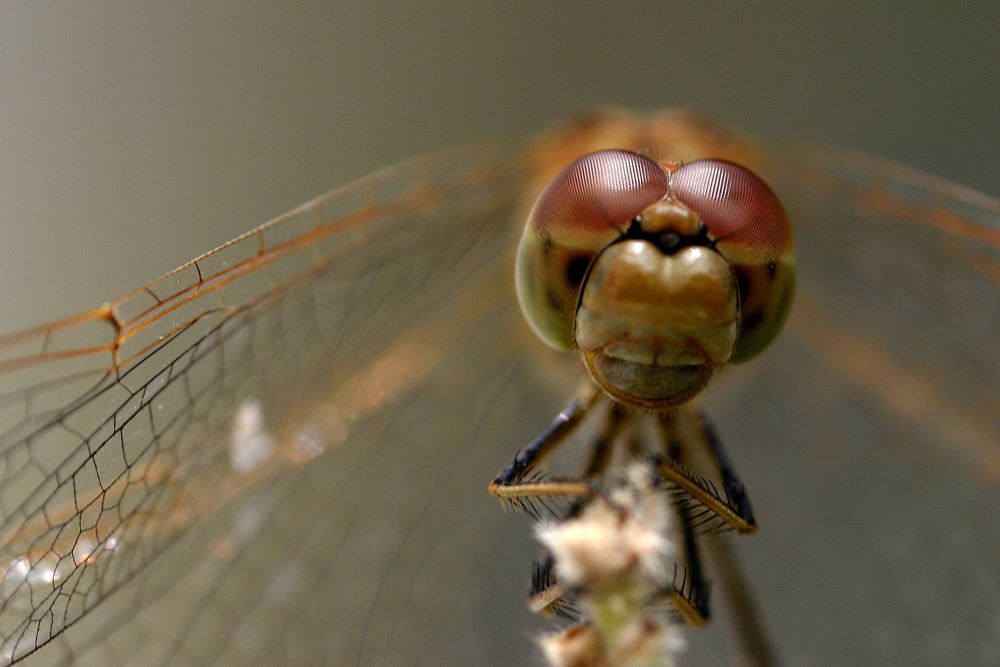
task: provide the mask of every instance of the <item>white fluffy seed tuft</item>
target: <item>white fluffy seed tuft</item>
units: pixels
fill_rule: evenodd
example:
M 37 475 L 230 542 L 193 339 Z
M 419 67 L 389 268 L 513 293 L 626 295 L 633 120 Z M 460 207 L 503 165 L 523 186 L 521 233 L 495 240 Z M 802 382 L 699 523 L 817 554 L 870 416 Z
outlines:
M 536 529 L 537 538 L 551 551 L 556 563 L 556 574 L 560 581 L 570 586 L 586 588 L 633 573 L 660 587 L 668 584 L 666 563 L 674 557 L 676 550 L 670 534 L 671 527 L 669 502 L 664 493 L 655 489 L 646 466 L 637 463 L 628 470 L 624 482 L 610 491 L 607 497 L 596 497 L 578 517 L 558 523 L 542 523 Z
M 650 603 L 655 594 L 669 588 L 667 564 L 673 560 L 677 550 L 673 539 L 669 497 L 655 487 L 650 466 L 637 463 L 630 467 L 618 482 L 609 483 L 602 494 L 592 500 L 577 517 L 560 522 L 543 524 L 537 528 L 538 539 L 551 551 L 557 581 L 574 591 L 588 620 L 563 631 L 542 637 L 539 643 L 551 667 L 671 667 L 685 643 L 681 630 Z

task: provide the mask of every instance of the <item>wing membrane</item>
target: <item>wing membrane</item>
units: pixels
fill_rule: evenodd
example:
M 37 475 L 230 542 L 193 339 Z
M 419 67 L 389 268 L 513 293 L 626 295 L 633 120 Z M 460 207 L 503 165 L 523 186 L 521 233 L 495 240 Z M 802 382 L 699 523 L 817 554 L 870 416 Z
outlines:
M 1000 424 L 993 416 L 1000 414 L 1000 402 L 995 391 L 1000 363 L 1000 352 L 995 343 L 1000 330 L 995 314 L 1000 303 L 1000 202 L 985 195 L 889 161 L 855 152 L 822 147 L 792 147 L 773 145 L 769 156 L 775 183 L 787 190 L 786 199 L 800 211 L 796 218 L 801 260 L 805 265 L 797 328 L 860 389 L 901 420 L 919 424 L 918 430 L 933 432 L 926 444 L 964 463 L 974 477 L 985 476 L 1000 484 Z
M 516 312 L 509 276 L 524 155 L 475 149 L 425 157 L 349 186 L 252 232 L 101 309 L 0 340 L 0 639 L 7 658 L 36 665 L 297 664 L 512 664 L 531 651 L 523 592 L 507 584 L 529 570 L 530 537 L 500 514 L 484 488 L 494 472 L 556 412 L 580 375 L 576 365 L 539 350 Z M 740 545 L 783 655 L 791 663 L 928 664 L 945 649 L 950 661 L 979 665 L 997 643 L 994 555 L 1000 548 L 995 527 L 1000 359 L 997 349 L 997 202 L 895 164 L 849 152 L 754 142 L 757 169 L 778 190 L 796 225 L 802 289 L 787 333 L 756 363 L 727 372 L 705 401 L 747 482 L 762 530 Z M 692 664 L 718 663 L 721 628 L 693 636 Z
M 96 607 L 197 524 L 256 487 L 345 440 L 352 421 L 411 391 L 435 364 L 434 340 L 421 349 L 401 343 L 405 334 L 501 253 L 509 237 L 508 220 L 520 177 L 517 159 L 478 147 L 415 160 L 322 197 L 199 258 L 135 292 L 91 312 L 0 340 L 0 408 L 2 416 L 0 499 L 0 646 L 7 662 L 28 656 Z

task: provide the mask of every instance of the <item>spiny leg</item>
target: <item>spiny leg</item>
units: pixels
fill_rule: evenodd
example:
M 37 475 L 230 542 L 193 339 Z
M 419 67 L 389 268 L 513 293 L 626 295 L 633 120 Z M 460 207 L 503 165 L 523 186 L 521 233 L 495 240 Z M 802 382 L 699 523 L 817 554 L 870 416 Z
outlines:
M 558 518 L 565 521 L 577 516 L 600 488 L 591 481 L 603 474 L 611 460 L 616 438 L 627 420 L 627 413 L 617 404 L 610 404 L 606 423 L 594 434 L 590 446 L 590 455 L 578 479 L 543 477 L 530 474 L 533 468 L 566 441 L 603 396 L 594 386 L 588 383 L 579 397 L 570 403 L 543 432 L 519 452 L 497 476 L 490 485 L 490 492 L 502 500 L 506 500 L 538 517 L 530 501 L 555 496 L 578 496 L 577 500 Z M 554 560 L 549 553 L 534 564 L 529 602 L 532 611 L 548 616 L 557 615 L 572 619 L 578 615 L 567 587 L 556 581 Z
M 529 607 L 533 612 L 548 616 L 560 616 L 574 621 L 579 620 L 580 612 L 575 605 L 575 597 L 567 586 L 557 581 L 555 573 L 555 560 L 551 553 L 546 552 L 542 559 L 534 563 L 529 598 Z M 594 439 L 589 458 L 582 471 L 582 479 L 591 480 L 598 478 L 606 471 L 612 459 L 618 435 L 627 418 L 627 413 L 619 404 L 611 403 L 608 421 Z M 589 488 L 590 493 L 577 499 L 559 520 L 566 521 L 577 517 L 594 497 L 602 492 L 602 485 L 595 484 Z
M 666 481 L 676 486 L 685 501 L 691 501 L 702 507 L 702 511 L 693 513 L 690 518 L 695 528 L 718 521 L 743 534 L 754 533 L 757 528 L 750 503 L 743 484 L 738 479 L 706 417 L 689 406 L 682 406 L 674 411 L 660 415 L 658 421 L 666 449 L 666 457 L 657 459 L 659 471 Z M 690 467 L 699 459 L 707 459 L 707 463 L 719 476 L 722 486 L 722 490 L 707 477 L 694 472 Z
M 572 401 L 541 434 L 516 454 L 491 483 L 489 487 L 490 493 L 503 500 L 510 500 L 522 508 L 529 509 L 519 500 L 525 498 L 541 498 L 553 496 L 589 496 L 593 490 L 586 478 L 574 479 L 546 478 L 540 479 L 528 477 L 533 468 L 567 440 L 570 435 L 601 399 L 603 395 L 589 383 L 580 396 Z M 588 469 L 598 470 L 605 465 L 606 450 L 610 445 L 609 440 L 620 426 L 622 420 L 619 412 L 613 409 L 609 415 L 609 424 L 595 440 L 595 447 Z
M 686 567 L 681 568 L 680 573 L 675 569 L 673 589 L 670 593 L 670 598 L 680 615 L 695 627 L 700 627 L 706 624 L 710 619 L 709 593 L 695 534 L 695 527 L 690 517 L 691 507 L 678 507 L 678 514 L 681 524 Z
M 729 610 L 744 663 L 749 667 L 774 667 L 779 664 L 755 607 L 749 587 L 744 578 L 735 555 L 724 535 L 699 535 L 706 549 L 708 561 L 717 578 L 723 601 Z M 713 496 L 719 500 L 725 499 L 726 506 L 750 525 L 756 528 L 751 506 L 745 490 L 708 417 L 699 410 L 688 408 L 684 417 L 688 429 L 673 429 L 675 437 L 683 432 L 672 453 L 680 465 L 696 466 L 700 469 L 710 468 L 720 479 L 725 494 L 719 494 L 711 483 L 703 479 L 703 485 L 713 490 Z
M 569 595 L 569 588 L 556 580 L 555 571 L 555 561 L 552 555 L 546 552 L 543 558 L 533 564 L 532 578 L 528 601 L 529 609 L 546 617 L 559 616 L 572 620 L 578 620 L 579 613 Z
M 710 453 L 719 469 L 720 476 L 724 486 L 727 498 L 744 520 L 756 530 L 756 524 L 750 502 L 745 490 L 745 486 L 736 475 L 735 470 L 719 439 L 710 419 L 703 411 L 697 409 L 696 413 L 699 419 L 706 444 Z
M 680 523 L 684 564 L 675 564 L 673 588 L 668 594 L 674 607 L 681 617 L 695 627 L 705 626 L 710 619 L 709 592 L 696 535 L 704 520 L 705 512 L 711 513 L 711 509 L 697 503 L 683 502 L 674 504 Z M 654 457 L 653 463 L 661 477 L 661 482 L 665 481 L 678 487 L 677 480 L 684 482 L 699 479 L 692 473 L 687 472 L 684 466 L 690 463 L 687 451 L 673 425 L 674 414 L 659 415 L 658 421 L 664 441 L 663 446 L 667 458 Z M 680 477 L 678 471 L 684 470 L 684 475 Z M 665 466 L 670 474 L 664 475 Z
M 742 532 L 752 532 L 756 527 L 746 494 L 707 419 L 685 405 L 673 413 L 659 416 L 657 420 L 663 431 L 667 455 L 654 457 L 652 464 L 665 481 L 676 487 L 691 502 L 678 504 L 685 561 L 675 572 L 673 588 L 663 591 L 680 615 L 694 626 L 704 625 L 709 619 L 708 590 L 696 534 L 702 530 L 707 517 L 723 522 Z M 576 496 L 580 498 L 562 519 L 573 517 L 597 494 L 602 494 L 603 484 L 599 480 L 609 464 L 615 439 L 621 428 L 634 414 L 611 405 L 607 423 L 594 436 L 589 459 L 582 471 L 582 477 L 573 479 L 530 476 L 532 469 L 565 442 L 602 397 L 591 390 L 574 401 L 534 440 L 520 451 L 492 482 L 490 492 L 531 511 L 520 499 L 559 496 Z M 535 565 L 530 602 L 532 609 L 540 613 L 574 616 L 573 597 L 565 586 L 555 580 L 553 559 L 548 555 Z M 700 458 L 708 460 L 721 482 L 722 492 L 710 480 L 691 471 L 688 467 Z M 641 445 L 636 444 L 628 450 L 634 458 L 642 451 Z M 684 429 L 676 429 L 679 415 L 684 421 Z

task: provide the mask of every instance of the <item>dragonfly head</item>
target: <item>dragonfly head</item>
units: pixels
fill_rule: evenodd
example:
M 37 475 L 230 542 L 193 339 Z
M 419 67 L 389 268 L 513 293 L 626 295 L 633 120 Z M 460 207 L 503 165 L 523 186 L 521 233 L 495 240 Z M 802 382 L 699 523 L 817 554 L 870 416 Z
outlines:
M 751 359 L 776 337 L 787 315 L 794 287 L 794 248 L 789 220 L 776 196 L 758 177 L 738 165 L 720 160 L 700 160 L 681 166 L 659 164 L 634 152 L 611 150 L 590 154 L 572 163 L 553 179 L 533 207 L 520 243 L 517 266 L 518 297 L 529 322 L 542 339 L 557 349 L 579 350 L 594 381 L 619 402 L 660 410 L 690 399 L 704 389 L 718 367 Z

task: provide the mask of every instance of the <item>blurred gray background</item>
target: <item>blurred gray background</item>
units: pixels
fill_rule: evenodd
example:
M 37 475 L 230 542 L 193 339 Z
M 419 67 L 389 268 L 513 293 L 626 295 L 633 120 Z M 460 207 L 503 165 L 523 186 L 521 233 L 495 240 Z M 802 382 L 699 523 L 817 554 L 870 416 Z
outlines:
M 610 103 L 641 109 L 686 105 L 708 111 L 738 128 L 766 136 L 819 141 L 873 151 L 999 196 L 1000 11 L 994 3 L 859 5 L 696 3 L 563 4 L 438 2 L 416 6 L 393 3 L 257 3 L 244 1 L 203 7 L 165 3 L 50 4 L 3 2 L 0 14 L 0 331 L 9 331 L 96 306 L 337 185 L 416 153 L 464 140 L 531 133 L 576 110 Z M 786 405 L 779 404 L 732 418 L 785 424 Z M 773 563 L 786 542 L 757 540 L 757 562 Z M 746 467 L 748 479 L 760 479 L 778 464 L 759 456 Z M 785 449 L 770 449 L 781 467 L 790 459 Z M 780 585 L 762 577 L 760 585 L 781 591 Z M 881 478 L 867 488 L 883 489 Z
M 342 3 L 241 1 L 201 7 L 179 3 L 48 4 L 6 1 L 0 8 L 0 328 L 9 331 L 98 305 L 327 190 L 410 155 L 457 141 L 534 132 L 574 110 L 606 103 L 645 109 L 682 105 L 709 111 L 736 127 L 767 136 L 814 140 L 869 150 L 935 172 L 997 196 L 1000 192 L 998 162 L 1000 93 L 999 9 L 989 2 L 856 4 L 628 3 L 546 4 L 525 2 Z

